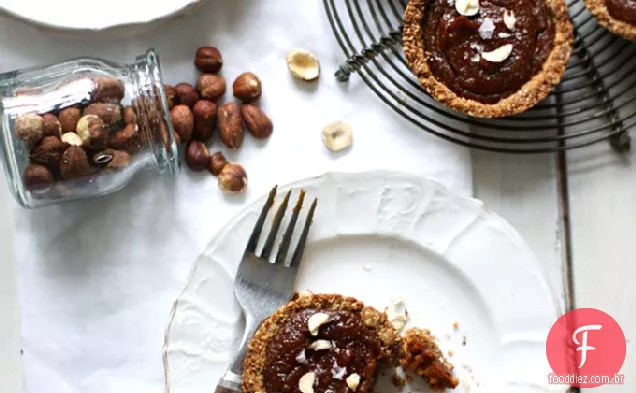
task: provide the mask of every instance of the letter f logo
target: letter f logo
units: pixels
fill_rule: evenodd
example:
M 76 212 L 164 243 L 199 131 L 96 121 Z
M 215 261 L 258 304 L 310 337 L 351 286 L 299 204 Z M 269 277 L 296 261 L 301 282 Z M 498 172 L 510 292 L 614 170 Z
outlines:
M 580 345 L 576 350 L 582 352 L 581 362 L 578 368 L 581 368 L 586 363 L 587 357 L 587 351 L 594 350 L 597 348 L 587 345 L 588 341 L 588 330 L 600 330 L 602 327 L 602 325 L 585 325 L 587 326 L 582 326 L 575 330 L 572 336 L 572 339 L 575 344 Z M 582 332 L 582 338 L 581 342 L 577 339 L 577 335 Z

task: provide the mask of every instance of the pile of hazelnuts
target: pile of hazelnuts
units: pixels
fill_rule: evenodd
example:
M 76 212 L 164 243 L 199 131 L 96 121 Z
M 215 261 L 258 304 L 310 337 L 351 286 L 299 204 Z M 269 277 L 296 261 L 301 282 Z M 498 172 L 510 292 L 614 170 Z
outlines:
M 210 154 L 207 147 L 217 129 L 221 140 L 225 146 L 233 150 L 240 148 L 244 141 L 245 129 L 256 138 L 261 139 L 269 137 L 273 130 L 272 120 L 254 103 L 262 96 L 262 82 L 254 73 L 246 72 L 235 78 L 232 87 L 233 95 L 241 104 L 234 102 L 219 104 L 227 89 L 226 80 L 219 73 L 223 65 L 223 59 L 219 50 L 214 47 L 200 47 L 196 52 L 194 63 L 201 74 L 197 79 L 195 86 L 185 82 L 174 85 L 164 85 L 173 124 L 176 135 L 177 143 L 187 144 L 185 155 L 185 161 L 190 170 L 197 172 L 209 171 L 213 175 L 218 177 L 219 189 L 229 192 L 243 192 L 247 186 L 247 176 L 244 168 L 239 163 L 228 163 L 221 151 Z

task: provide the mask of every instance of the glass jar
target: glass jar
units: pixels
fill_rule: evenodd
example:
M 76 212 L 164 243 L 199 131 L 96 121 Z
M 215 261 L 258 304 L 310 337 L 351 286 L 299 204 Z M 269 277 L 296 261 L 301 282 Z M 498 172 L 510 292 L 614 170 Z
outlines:
M 10 188 L 20 206 L 30 208 L 109 194 L 123 188 L 138 171 L 151 168 L 165 174 L 175 174 L 180 170 L 174 132 L 162 81 L 159 58 L 155 50 L 151 49 L 130 65 L 121 65 L 102 60 L 87 58 L 72 60 L 49 66 L 14 71 L 0 75 L 0 111 L 2 126 L 0 137 L 0 152 Z

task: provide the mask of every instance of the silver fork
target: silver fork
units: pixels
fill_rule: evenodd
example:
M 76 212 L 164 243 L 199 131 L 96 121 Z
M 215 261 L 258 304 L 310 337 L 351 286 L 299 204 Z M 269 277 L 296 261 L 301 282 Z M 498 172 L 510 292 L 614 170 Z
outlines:
M 293 291 L 293 285 L 304 250 L 309 230 L 317 204 L 317 199 L 314 200 L 308 212 L 300 238 L 292 256 L 289 266 L 285 265 L 293 234 L 306 193 L 301 189 L 298 201 L 293 210 L 291 219 L 279 246 L 274 262 L 269 262 L 283 218 L 288 207 L 291 191 L 286 194 L 275 215 L 270 232 L 267 236 L 260 256 L 256 255 L 256 248 L 263 230 L 263 225 L 269 211 L 274 204 L 277 189 L 274 187 L 270 192 L 248 242 L 234 282 L 234 294 L 245 315 L 246 326 L 239 349 L 232 362 L 218 383 L 215 393 L 234 393 L 241 392 L 241 378 L 243 363 L 247 350 L 247 343 L 262 321 L 268 317 L 276 310 L 290 301 Z

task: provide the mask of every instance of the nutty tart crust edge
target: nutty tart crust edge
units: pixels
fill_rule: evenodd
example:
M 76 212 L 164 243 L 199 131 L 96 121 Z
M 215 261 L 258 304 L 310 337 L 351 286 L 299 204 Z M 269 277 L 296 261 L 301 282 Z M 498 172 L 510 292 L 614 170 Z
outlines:
M 636 25 L 615 18 L 610 14 L 605 1 L 603 0 L 584 0 L 584 4 L 597 20 L 600 25 L 613 33 L 633 41 L 636 41 Z
M 301 296 L 297 297 L 274 313 L 270 318 L 266 319 L 256 332 L 250 341 L 244 365 L 242 386 L 245 393 L 265 393 L 262 372 L 266 363 L 267 346 L 273 336 L 282 323 L 291 316 L 305 309 L 310 309 L 336 311 L 345 311 L 360 313 L 363 323 L 377 333 L 382 345 L 382 356 L 380 360 L 386 362 L 397 365 L 402 352 L 402 339 L 384 314 L 372 307 L 364 306 L 362 302 L 354 298 L 335 294 L 314 294 L 316 295 Z
M 422 32 L 421 24 L 425 14 L 425 7 L 431 0 L 410 0 L 405 10 L 404 21 L 403 46 L 407 62 L 411 70 L 417 77 L 422 87 L 438 101 L 448 107 L 475 117 L 484 118 L 493 118 L 509 116 L 523 112 L 536 104 L 548 95 L 553 88 L 559 83 L 566 68 L 571 51 L 573 30 L 564 0 L 545 0 L 547 5 L 551 12 L 555 26 L 554 45 L 539 73 L 535 75 L 521 87 L 518 91 L 494 104 L 486 104 L 459 96 L 436 78 L 431 72 L 427 62 L 427 56 L 421 36 Z

